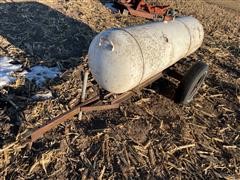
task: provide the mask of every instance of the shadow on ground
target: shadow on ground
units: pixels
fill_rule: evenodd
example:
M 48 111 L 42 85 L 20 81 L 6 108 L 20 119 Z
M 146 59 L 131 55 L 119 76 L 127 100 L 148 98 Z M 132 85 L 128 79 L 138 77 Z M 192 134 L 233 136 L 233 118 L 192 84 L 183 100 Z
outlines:
M 0 36 L 7 39 L 12 45 L 24 51 L 24 56 L 29 57 L 29 66 L 40 64 L 51 66 L 55 66 L 59 62 L 65 70 L 66 69 L 73 68 L 81 64 L 81 57 L 86 54 L 91 40 L 96 33 L 86 24 L 69 17 L 58 11 L 38 2 L 13 2 L 11 3 L 0 3 Z M 13 141 L 10 137 L 16 137 L 24 120 L 23 111 L 28 103 L 26 99 L 11 99 L 17 107 L 14 107 L 9 100 L 5 100 L 0 93 L 0 118 L 6 127 L 2 126 L 1 130 L 0 147 L 8 141 Z M 26 85 L 16 88 L 8 88 L 8 98 L 12 95 L 17 95 L 23 97 L 27 97 L 31 95 L 28 87 Z M 1 137 L 7 137 L 5 139 Z
M 35 64 L 42 63 L 54 65 L 58 61 L 65 60 L 73 57 L 77 58 L 82 56 L 84 52 L 87 52 L 89 44 L 95 32 L 87 25 L 72 18 L 68 17 L 60 12 L 53 9 L 43 4 L 36 2 L 13 2 L 11 3 L 0 3 L 0 34 L 16 47 L 21 49 L 28 55 L 35 57 L 34 62 L 30 62 L 30 65 Z M 77 65 L 72 62 L 63 61 L 67 67 L 72 67 Z

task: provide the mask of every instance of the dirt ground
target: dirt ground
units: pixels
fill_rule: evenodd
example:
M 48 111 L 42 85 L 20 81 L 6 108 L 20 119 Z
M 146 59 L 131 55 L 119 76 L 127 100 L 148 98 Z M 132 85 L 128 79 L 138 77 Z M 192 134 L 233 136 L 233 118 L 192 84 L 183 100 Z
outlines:
M 25 133 L 36 127 L 38 127 L 76 105 L 81 95 L 83 73 L 87 66 L 87 53 L 90 42 L 97 33 L 108 28 L 125 26 L 144 23 L 144 19 L 117 14 L 113 14 L 102 5 L 104 1 L 94 0 L 63 0 L 53 1 L 49 0 L 31 1 L 6 1 L 0 0 L 0 56 L 9 56 L 23 63 L 23 70 L 38 64 L 60 67 L 62 73 L 61 77 L 49 82 L 41 89 L 25 79 L 19 78 L 15 84 L 0 90 L 0 171 L 1 179 L 110 179 L 240 179 L 240 48 L 240 15 L 237 0 L 225 1 L 221 4 L 216 1 L 190 0 L 161 0 L 151 1 L 160 4 L 169 4 L 180 11 L 184 15 L 191 15 L 199 19 L 204 26 L 205 34 L 204 42 L 200 49 L 188 57 L 183 59 L 172 68 L 183 74 L 196 60 L 202 60 L 209 65 L 209 73 L 205 83 L 192 103 L 188 105 L 178 105 L 171 100 L 175 84 L 165 76 L 127 101 L 117 110 L 84 114 L 82 122 L 76 117 L 58 127 L 33 144 L 31 148 L 14 143 Z M 50 89 L 53 94 L 53 99 L 40 101 L 33 101 L 29 98 L 40 90 Z M 87 90 L 89 98 L 96 93 L 96 84 L 92 78 Z
M 240 12 L 240 5 L 239 0 L 204 0 L 209 3 L 215 4 L 223 8 L 236 11 L 239 12 Z

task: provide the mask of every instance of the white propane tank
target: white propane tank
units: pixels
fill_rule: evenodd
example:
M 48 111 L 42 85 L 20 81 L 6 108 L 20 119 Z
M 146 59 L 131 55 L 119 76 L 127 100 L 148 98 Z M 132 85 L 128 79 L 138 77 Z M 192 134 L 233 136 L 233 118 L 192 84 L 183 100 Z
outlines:
M 102 32 L 95 37 L 91 43 L 88 54 L 89 58 L 89 66 L 93 76 L 99 85 L 106 90 L 113 93 L 122 93 L 132 89 L 141 83 L 172 65 L 182 58 L 187 56 L 197 50 L 201 45 L 203 40 L 204 34 L 203 28 L 199 21 L 190 16 L 188 17 L 177 17 L 175 20 L 167 22 L 156 22 L 119 29 L 110 29 Z

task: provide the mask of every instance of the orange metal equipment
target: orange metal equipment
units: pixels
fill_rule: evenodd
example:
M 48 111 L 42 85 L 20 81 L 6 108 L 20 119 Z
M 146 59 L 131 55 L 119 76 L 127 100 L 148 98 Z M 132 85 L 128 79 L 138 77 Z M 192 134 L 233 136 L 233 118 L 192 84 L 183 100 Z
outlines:
M 118 5 L 124 9 L 128 9 L 127 10 L 131 15 L 136 16 L 142 17 L 147 19 L 151 19 L 155 20 L 160 18 L 161 19 L 165 21 L 169 21 L 173 19 L 177 12 L 178 11 L 172 10 L 174 9 L 169 8 L 169 5 L 159 6 L 153 6 L 145 2 L 145 0 L 115 0 L 114 3 Z

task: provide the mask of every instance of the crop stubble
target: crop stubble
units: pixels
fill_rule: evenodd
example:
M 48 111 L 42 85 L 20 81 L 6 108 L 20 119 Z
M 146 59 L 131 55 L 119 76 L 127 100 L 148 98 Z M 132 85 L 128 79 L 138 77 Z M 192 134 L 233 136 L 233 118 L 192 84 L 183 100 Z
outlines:
M 33 7 L 45 12 L 45 5 L 52 16 L 51 24 L 46 24 L 44 19 L 49 19 L 49 13 L 41 13 L 42 30 L 46 39 L 30 41 L 25 37 L 34 37 L 34 32 L 40 30 L 30 28 L 31 32 L 25 31 L 23 35 L 17 36 L 0 22 L 2 28 L 0 42 L 0 55 L 12 57 L 18 59 L 24 64 L 24 68 L 41 63 L 51 66 L 58 65 L 64 73 L 61 78 L 53 82 L 48 82 L 47 88 L 52 90 L 55 98 L 39 102 L 30 102 L 29 97 L 40 89 L 26 80 L 19 79 L 15 85 L 2 91 L 0 96 L 1 140 L 1 176 L 9 178 L 74 178 L 80 176 L 85 179 L 125 177 L 130 178 L 142 177 L 149 178 L 159 177 L 172 179 L 191 178 L 201 179 L 214 178 L 239 178 L 240 172 L 240 75 L 239 49 L 240 29 L 239 15 L 238 11 L 226 9 L 200 0 L 196 1 L 178 0 L 174 1 L 166 0 L 157 1 L 161 3 L 168 4 L 179 9 L 182 14 L 195 16 L 202 22 L 205 30 L 205 37 L 203 45 L 197 52 L 178 63 L 173 67 L 181 73 L 196 60 L 202 60 L 209 64 L 210 70 L 206 83 L 195 98 L 194 102 L 186 106 L 176 105 L 168 98 L 158 93 L 169 92 L 169 84 L 163 80 L 144 89 L 142 93 L 123 104 L 120 110 L 85 114 L 81 122 L 76 118 L 60 126 L 32 145 L 31 149 L 11 143 L 28 130 L 40 125 L 76 105 L 80 99 L 83 74 L 87 66 L 87 48 L 91 40 L 97 32 L 112 27 L 120 27 L 145 22 L 142 18 L 128 17 L 111 14 L 102 4 L 99 0 L 85 0 L 81 1 L 73 0 L 56 2 L 47 0 L 43 0 L 38 3 L 16 4 L 17 9 L 12 10 L 4 2 L 0 6 L 9 19 L 14 18 L 17 12 L 21 12 L 18 16 L 25 15 L 24 20 L 35 21 L 28 9 Z M 96 93 L 96 85 L 92 78 L 87 88 L 88 98 Z M 69 38 L 76 43 L 72 46 L 63 47 L 59 45 Z M 20 29 L 22 24 L 13 20 L 4 22 L 14 22 L 12 28 Z M 77 50 L 78 44 L 82 49 L 81 53 L 70 54 Z M 50 52 L 49 45 L 60 51 Z M 48 53 L 43 56 L 37 50 L 43 50 Z M 63 37 L 54 36 L 54 30 Z M 9 34 L 20 39 L 9 38 Z M 44 42 L 50 37 L 51 42 Z M 72 22 L 77 32 L 72 28 Z M 64 49 L 64 56 L 60 55 Z M 34 48 L 29 48 L 28 43 Z M 65 28 L 69 30 L 67 34 Z M 13 146 L 7 148 L 9 144 Z

